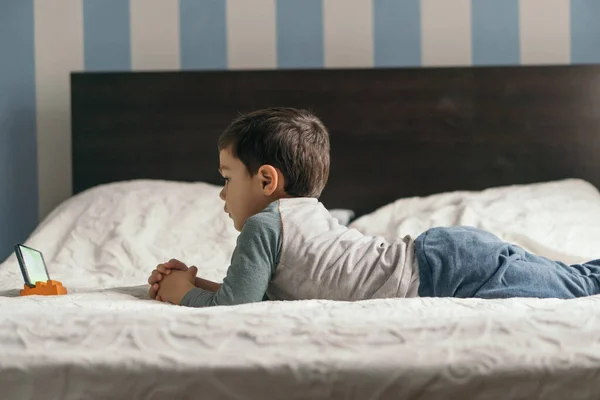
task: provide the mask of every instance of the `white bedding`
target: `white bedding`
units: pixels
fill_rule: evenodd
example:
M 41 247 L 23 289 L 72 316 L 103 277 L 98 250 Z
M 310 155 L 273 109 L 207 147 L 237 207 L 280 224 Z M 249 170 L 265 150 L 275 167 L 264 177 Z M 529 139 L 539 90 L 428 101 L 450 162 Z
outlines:
M 392 299 L 351 303 L 318 301 L 276 302 L 207 309 L 188 309 L 147 300 L 145 279 L 156 263 L 174 256 L 199 267 L 201 276 L 219 281 L 223 276 L 237 235 L 222 210 L 217 187 L 203 184 L 139 181 L 106 185 L 70 199 L 45 220 L 26 243 L 44 251 L 51 275 L 65 284 L 72 294 L 52 297 L 13 297 L 23 282 L 14 256 L 0 266 L 0 399 L 109 399 L 209 398 L 213 399 L 318 398 L 424 399 L 443 398 L 514 399 L 518 398 L 575 399 L 600 397 L 600 296 L 568 301 L 525 299 L 495 300 L 419 299 Z M 600 194 L 583 181 L 565 181 L 548 184 L 497 189 L 479 194 L 445 194 L 432 198 L 405 200 L 415 208 L 403 210 L 396 204 L 357 221 L 353 225 L 394 238 L 399 223 L 404 233 L 416 234 L 431 225 L 458 222 L 485 227 L 488 222 L 515 218 L 510 230 L 495 233 L 513 237 L 542 253 L 553 250 L 568 258 L 590 258 L 600 236 Z M 555 224 L 548 223 L 548 204 L 554 204 L 551 215 Z M 561 220 L 569 233 L 556 228 Z M 571 208 L 566 200 L 578 202 Z
M 571 264 L 590 260 L 599 257 L 600 219 L 600 194 L 594 186 L 582 180 L 572 179 L 554 182 L 493 188 L 477 192 L 468 192 L 464 191 L 438 194 L 424 198 L 419 197 L 400 199 L 377 210 L 353 222 L 350 226 L 355 228 L 366 234 L 382 236 L 390 240 L 403 235 L 409 234 L 415 237 L 429 228 L 437 226 L 465 225 L 477 227 L 491 232 L 505 240 L 519 245 L 537 254 Z

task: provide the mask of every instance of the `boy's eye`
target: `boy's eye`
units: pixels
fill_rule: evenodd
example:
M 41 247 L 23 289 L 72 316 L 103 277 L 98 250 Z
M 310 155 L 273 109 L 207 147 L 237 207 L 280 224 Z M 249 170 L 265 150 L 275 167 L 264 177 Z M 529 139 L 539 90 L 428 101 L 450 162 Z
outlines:
M 224 184 L 228 183 L 230 180 L 230 178 L 224 177 L 223 178 Z

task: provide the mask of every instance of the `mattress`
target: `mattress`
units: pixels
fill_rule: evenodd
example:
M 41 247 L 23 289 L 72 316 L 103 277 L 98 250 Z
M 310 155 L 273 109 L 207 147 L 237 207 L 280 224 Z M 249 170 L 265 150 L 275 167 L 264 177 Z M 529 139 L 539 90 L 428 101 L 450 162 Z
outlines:
M 352 302 L 317 301 L 269 302 L 239 306 L 192 309 L 148 300 L 146 278 L 157 263 L 173 257 L 198 266 L 202 277 L 221 280 L 237 238 L 218 200 L 218 188 L 209 185 L 148 181 L 135 181 L 108 185 L 78 195 L 58 207 L 35 231 L 25 244 L 43 250 L 52 277 L 63 282 L 71 293 L 62 297 L 16 296 L 22 281 L 14 256 L 0 264 L 0 386 L 3 399 L 151 399 L 174 398 L 247 399 L 342 398 L 399 399 L 469 398 L 478 399 L 502 398 L 587 399 L 600 397 L 600 296 L 572 300 L 538 299 L 483 300 L 475 299 L 387 299 Z M 504 203 L 512 211 L 528 202 L 509 204 L 515 191 L 543 201 L 568 193 L 572 200 L 586 203 L 586 207 L 571 210 L 571 220 L 579 221 L 581 211 L 595 220 L 574 224 L 573 233 L 600 226 L 600 194 L 586 182 L 572 181 L 505 188 L 503 194 L 493 193 L 494 204 Z M 520 218 L 508 234 L 553 251 L 553 240 L 562 241 L 561 233 L 539 240 L 540 222 L 527 213 L 527 222 Z M 376 224 L 384 208 L 355 222 L 356 227 L 393 236 L 397 226 Z M 566 257 L 586 257 L 585 246 L 580 243 L 558 249 Z M 428 223 L 437 224 L 429 197 L 420 199 L 431 211 Z M 484 212 L 473 225 L 487 219 Z M 594 241 L 582 234 L 578 241 Z M 482 203 L 486 195 L 477 194 Z M 526 225 L 535 221 L 535 229 Z

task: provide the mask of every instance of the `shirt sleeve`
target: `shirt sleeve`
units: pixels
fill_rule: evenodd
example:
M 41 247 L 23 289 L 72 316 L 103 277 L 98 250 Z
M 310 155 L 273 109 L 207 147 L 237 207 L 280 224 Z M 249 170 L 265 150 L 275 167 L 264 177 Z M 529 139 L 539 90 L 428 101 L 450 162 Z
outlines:
M 251 217 L 246 221 L 238 238 L 226 276 L 218 292 L 213 292 L 198 288 L 191 289 L 182 299 L 181 305 L 192 307 L 203 307 L 225 305 L 235 305 L 262 301 L 275 268 L 279 261 L 282 240 L 281 235 L 281 222 L 278 214 L 263 212 Z

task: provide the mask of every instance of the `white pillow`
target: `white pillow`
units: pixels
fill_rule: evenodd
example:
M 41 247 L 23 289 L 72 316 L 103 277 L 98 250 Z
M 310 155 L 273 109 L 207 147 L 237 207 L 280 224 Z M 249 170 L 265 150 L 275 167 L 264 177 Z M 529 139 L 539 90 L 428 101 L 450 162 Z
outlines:
M 33 232 L 26 244 L 43 252 L 51 277 L 62 281 L 68 287 L 104 287 L 127 286 L 144 284 L 157 263 L 176 258 L 199 268 L 199 275 L 207 279 L 220 281 L 225 275 L 238 233 L 223 210 L 223 202 L 218 195 L 221 187 L 204 183 L 188 183 L 159 181 L 138 180 L 104 185 L 93 188 L 67 200 L 53 211 Z M 0 289 L 13 289 L 23 284 L 16 258 L 12 255 L 0 268 Z
M 584 180 L 571 179 L 559 181 L 493 188 L 482 191 L 461 191 L 438 194 L 426 197 L 416 197 L 400 199 L 354 221 L 349 225 L 367 235 L 381 236 L 391 241 L 408 234 L 415 237 L 432 227 L 461 225 L 472 226 L 492 232 L 504 240 L 518 245 L 539 255 L 569 263 L 575 263 L 600 258 L 600 194 L 594 186 Z

